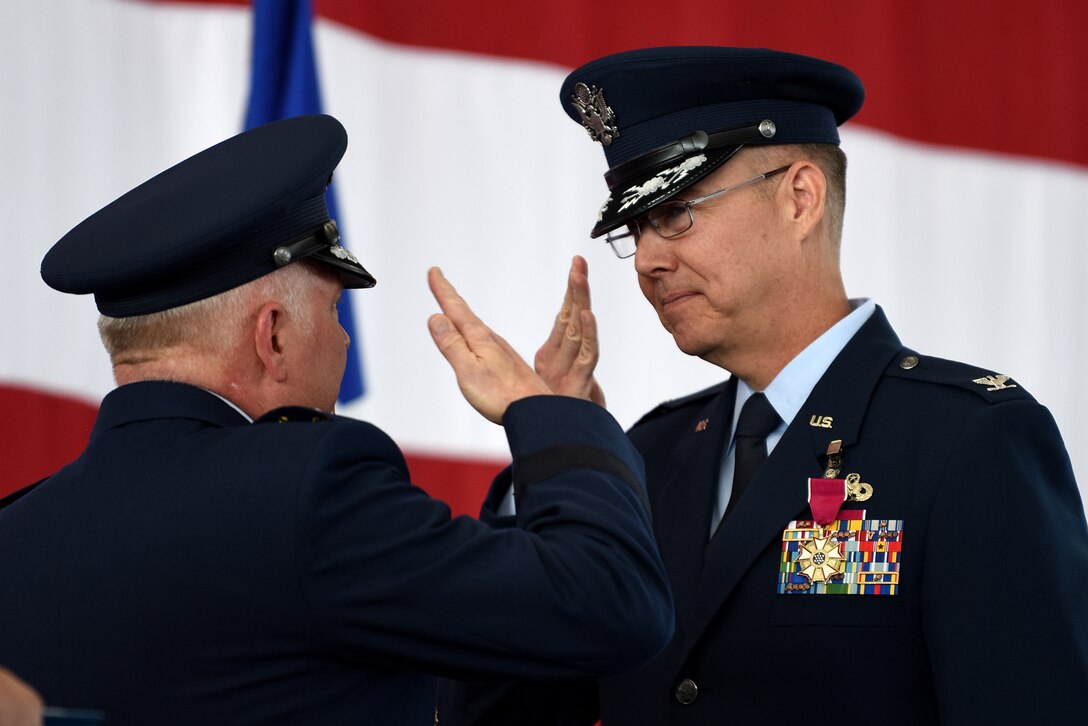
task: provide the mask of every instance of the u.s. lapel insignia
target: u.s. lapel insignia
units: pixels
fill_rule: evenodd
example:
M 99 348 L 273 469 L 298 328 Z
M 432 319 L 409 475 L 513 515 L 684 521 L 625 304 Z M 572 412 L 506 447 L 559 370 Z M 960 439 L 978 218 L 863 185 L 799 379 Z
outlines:
M 979 378 L 973 379 L 973 383 L 981 385 L 988 386 L 987 392 L 995 391 L 1019 387 L 1015 384 L 1006 382 L 1010 380 L 1010 376 L 1001 374 L 989 375 Z
M 847 497 L 847 501 L 862 502 L 866 501 L 872 496 L 873 488 L 870 484 L 862 482 L 859 474 L 855 473 L 849 473 L 846 478 L 846 484 L 848 493 Z
M 571 101 L 580 113 L 583 125 L 593 140 L 598 141 L 604 146 L 609 146 L 614 139 L 620 136 L 614 112 L 605 101 L 603 89 L 581 83 L 576 83 Z

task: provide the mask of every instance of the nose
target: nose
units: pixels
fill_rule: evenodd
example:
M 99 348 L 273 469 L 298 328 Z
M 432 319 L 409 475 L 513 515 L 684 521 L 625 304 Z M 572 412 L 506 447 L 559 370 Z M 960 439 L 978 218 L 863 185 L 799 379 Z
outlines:
M 672 240 L 661 237 L 655 228 L 649 224 L 645 224 L 641 226 L 642 232 L 637 244 L 635 254 L 635 267 L 638 274 L 648 276 L 665 271 L 676 269 L 676 260 L 673 250 Z

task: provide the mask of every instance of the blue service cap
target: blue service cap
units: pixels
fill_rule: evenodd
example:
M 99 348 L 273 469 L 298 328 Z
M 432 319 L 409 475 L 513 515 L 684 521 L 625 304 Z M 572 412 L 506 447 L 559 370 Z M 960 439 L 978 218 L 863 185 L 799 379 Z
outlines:
M 161 311 L 216 295 L 304 258 L 332 266 L 346 288 L 373 287 L 375 280 L 340 243 L 335 223 L 330 219 L 324 193 L 347 146 L 347 132 L 335 118 L 325 115 L 308 115 L 273 122 L 236 135 L 181 162 L 145 182 L 81 222 L 53 246 L 43 259 L 40 273 L 47 284 L 59 291 L 78 294 L 93 293 L 100 313 L 113 317 L 127 317 Z
M 597 237 L 629 222 L 710 174 L 745 145 L 816 143 L 839 144 L 837 127 L 859 111 L 865 95 L 860 79 L 849 69 L 824 60 L 768 49 L 686 46 L 640 49 L 606 56 L 587 63 L 570 73 L 563 84 L 559 97 L 567 114 L 586 128 L 591 138 L 603 145 L 610 171 L 604 175 L 611 193 L 602 208 L 590 236 Z

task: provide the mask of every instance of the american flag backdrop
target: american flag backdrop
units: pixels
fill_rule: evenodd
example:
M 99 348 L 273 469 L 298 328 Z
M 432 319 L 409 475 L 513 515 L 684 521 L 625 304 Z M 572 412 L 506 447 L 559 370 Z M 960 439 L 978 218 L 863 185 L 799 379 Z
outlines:
M 965 360 L 1009 375 L 1051 408 L 1064 434 L 1083 493 L 1088 496 L 1088 390 L 1082 370 L 1088 357 L 1088 247 L 1083 219 L 1088 205 L 1088 4 L 1075 0 L 1041 2 L 943 0 L 750 3 L 731 0 L 512 3 L 495 0 L 313 0 L 313 43 L 322 107 L 345 123 L 351 142 L 336 177 L 338 212 L 350 248 L 379 281 L 376 289 L 351 292 L 355 328 L 352 352 L 367 384 L 365 395 L 340 406 L 340 413 L 374 422 L 402 445 L 418 482 L 462 512 L 475 512 L 490 477 L 507 459 L 504 435 L 465 404 L 424 323 L 436 307 L 426 288 L 425 270 L 439 264 L 481 316 L 529 359 L 545 337 L 560 303 L 572 254 L 587 256 L 602 341 L 599 375 L 613 413 L 626 427 L 656 403 L 723 380 L 723 371 L 679 353 L 638 291 L 631 260 L 620 260 L 587 234 L 605 195 L 603 154 L 561 110 L 558 89 L 569 69 L 601 54 L 647 45 L 710 44 L 760 46 L 816 55 L 848 65 L 866 82 L 867 104 L 841 134 L 850 163 L 843 258 L 847 290 L 881 303 L 904 343 L 924 353 Z M 113 386 L 108 360 L 96 337 L 94 301 L 52 292 L 38 277 L 40 260 L 50 245 L 83 218 L 156 172 L 243 129 L 250 92 L 254 26 L 252 6 L 236 1 L 14 0 L 0 5 L 0 218 L 6 230 L 0 243 L 0 493 L 15 490 L 71 460 L 85 444 L 98 400 Z

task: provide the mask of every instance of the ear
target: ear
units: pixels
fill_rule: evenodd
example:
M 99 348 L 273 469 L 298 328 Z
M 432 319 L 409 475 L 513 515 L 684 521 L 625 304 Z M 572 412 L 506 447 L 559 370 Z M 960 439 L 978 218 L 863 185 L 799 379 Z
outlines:
M 280 303 L 272 301 L 265 303 L 258 311 L 254 328 L 255 344 L 255 351 L 265 371 L 274 382 L 281 383 L 287 379 L 287 369 L 283 335 L 286 318 L 284 309 Z
M 796 239 L 803 240 L 809 236 L 823 218 L 825 210 L 827 182 L 823 172 L 814 164 L 805 160 L 799 160 L 787 173 L 789 202 L 786 209 L 790 215 L 790 222 L 796 231 Z

